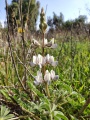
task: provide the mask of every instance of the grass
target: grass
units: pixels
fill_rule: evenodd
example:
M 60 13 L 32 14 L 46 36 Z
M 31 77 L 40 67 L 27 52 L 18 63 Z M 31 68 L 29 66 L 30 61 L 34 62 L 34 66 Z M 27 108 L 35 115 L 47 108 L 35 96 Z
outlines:
M 57 41 L 58 45 L 58 48 L 53 50 L 53 51 L 49 49 L 44 51 L 46 54 L 49 53 L 54 56 L 55 56 L 55 60 L 58 60 L 58 66 L 55 68 L 55 71 L 59 76 L 59 80 L 56 81 L 51 83 L 49 87 L 50 93 L 50 98 L 46 98 L 48 97 L 44 94 L 45 90 L 43 86 L 34 86 L 33 81 L 35 80 L 34 79 L 31 75 L 32 73 L 35 74 L 38 68 L 37 67 L 33 68 L 30 67 L 29 62 L 30 62 L 28 57 L 26 62 L 27 76 L 27 88 L 25 91 L 22 87 L 19 82 L 14 68 L 12 64 L 12 60 L 11 57 L 10 52 L 8 49 L 6 54 L 3 53 L 3 48 L 0 52 L 0 94 L 2 94 L 3 102 L 0 98 L 1 104 L 4 104 L 13 110 L 17 113 L 16 117 L 24 115 L 23 116 L 24 119 L 24 116 L 28 115 L 26 119 L 26 120 L 35 119 L 39 119 L 46 120 L 50 119 L 59 120 L 60 118 L 66 120 L 86 119 L 88 120 L 88 118 L 84 118 L 84 117 L 89 115 L 90 105 L 88 104 L 84 111 L 80 114 L 78 119 L 78 114 L 80 110 L 81 110 L 85 103 L 88 98 L 90 91 L 90 45 L 89 41 L 85 41 L 79 42 L 81 41 L 76 41 L 74 37 L 72 44 L 71 40 L 67 42 L 63 42 Z M 18 74 L 23 84 L 23 78 L 24 68 L 23 64 L 20 63 L 19 58 L 22 62 L 23 59 L 22 52 L 21 44 L 18 44 L 17 49 L 13 47 L 12 46 L 15 63 L 18 71 Z M 26 44 L 29 44 L 26 49 L 28 50 L 31 43 L 30 42 Z M 48 64 L 47 68 L 50 69 L 54 69 L 50 66 Z M 19 113 L 17 112 L 20 108 L 21 111 Z M 39 54 L 40 52 L 40 47 L 38 50 Z M 35 48 L 33 52 L 37 51 Z M 19 59 L 17 57 L 18 55 Z M 17 108 L 14 107 L 17 106 Z

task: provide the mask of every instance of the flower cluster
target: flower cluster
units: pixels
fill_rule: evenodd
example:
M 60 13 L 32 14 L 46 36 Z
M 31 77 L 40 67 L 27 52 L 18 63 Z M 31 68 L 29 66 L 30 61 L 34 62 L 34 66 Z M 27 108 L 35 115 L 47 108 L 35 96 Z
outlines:
M 37 71 L 37 76 L 35 76 L 35 79 L 34 84 L 37 85 L 44 83 L 42 82 L 47 82 L 48 84 L 52 81 L 50 80 L 56 80 L 60 77 L 57 75 L 55 75 L 55 71 L 51 70 L 50 73 L 47 69 L 45 72 L 44 79 L 41 71 Z
M 45 33 L 47 26 L 46 20 L 45 19 L 45 15 L 43 7 L 41 10 L 40 19 L 40 25 L 39 26 L 42 32 Z
M 53 48 L 53 49 L 57 47 L 57 45 L 54 40 L 54 38 L 51 39 L 49 43 L 48 40 L 44 38 L 44 47 L 46 47 Z M 42 46 L 42 42 L 36 41 L 38 40 L 33 39 L 32 41 L 34 45 L 38 46 Z
M 47 26 L 45 19 L 45 16 L 44 9 L 41 10 L 40 19 L 40 25 L 39 25 L 41 32 L 42 30 L 43 36 L 42 42 L 38 41 L 34 39 L 33 38 L 32 43 L 34 46 L 41 47 L 42 49 L 42 56 L 41 54 L 35 55 L 33 57 L 32 63 L 31 61 L 30 64 L 33 68 L 36 64 L 37 65 L 41 68 L 39 69 L 41 70 L 37 71 L 37 75 L 35 77 L 34 83 L 35 85 L 39 85 L 44 83 L 48 83 L 48 85 L 51 81 L 56 80 L 60 77 L 57 75 L 55 75 L 55 71 L 53 70 L 50 71 L 50 72 L 47 70 L 45 70 L 45 66 L 48 64 L 49 64 L 54 67 L 56 67 L 58 63 L 58 61 L 55 61 L 53 56 L 48 54 L 45 55 L 44 51 L 45 53 L 44 49 L 49 48 L 55 48 L 57 47 L 57 43 L 56 45 L 53 37 L 49 42 L 48 42 L 47 38 L 46 40 L 44 36 Z
M 46 65 L 44 64 L 49 64 L 53 66 L 53 67 L 57 66 L 58 62 L 59 61 L 54 61 L 54 57 L 49 55 L 48 53 L 47 55 L 43 57 L 42 55 L 38 54 L 37 56 L 33 56 L 33 62 L 30 62 L 31 66 L 34 67 L 35 65 L 39 65 L 40 68 L 42 68 L 42 66 Z

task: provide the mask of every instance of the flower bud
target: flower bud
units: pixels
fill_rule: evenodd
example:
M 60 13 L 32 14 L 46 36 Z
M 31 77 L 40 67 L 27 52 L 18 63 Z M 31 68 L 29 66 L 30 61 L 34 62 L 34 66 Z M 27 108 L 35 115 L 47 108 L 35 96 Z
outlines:
M 45 15 L 43 7 L 41 10 L 40 19 L 40 23 L 39 27 L 44 34 L 47 28 L 47 24 L 45 19 Z

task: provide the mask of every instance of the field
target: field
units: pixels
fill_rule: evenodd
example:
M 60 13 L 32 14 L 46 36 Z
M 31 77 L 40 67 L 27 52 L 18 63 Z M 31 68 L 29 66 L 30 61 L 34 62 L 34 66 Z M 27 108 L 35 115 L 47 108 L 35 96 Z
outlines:
M 90 77 L 90 43 L 89 39 L 81 40 L 83 41 L 78 40 L 74 37 L 69 37 L 69 40 L 65 42 L 63 37 L 59 36 L 57 41 L 56 38 L 54 42 L 58 44 L 57 48 L 53 49 L 47 48 L 44 49 L 45 56 L 48 52 L 51 56 L 52 54 L 58 62 L 58 64 L 56 67 L 52 67 L 52 66 L 48 64 L 45 69 L 49 69 L 49 72 L 52 68 L 58 76 L 59 75 L 58 79 L 54 81 L 52 81 L 46 86 L 45 84 L 37 85 L 34 84 L 34 77 L 32 76 L 36 76 L 37 71 L 39 68 L 38 66 L 32 67 L 30 65 L 30 61 L 32 61 L 33 55 L 38 54 L 42 54 L 42 48 L 38 47 L 32 47 L 32 41 L 28 40 L 27 42 L 26 40 L 25 55 L 26 56 L 24 59 L 24 48 L 20 41 L 18 44 L 15 44 L 13 40 L 11 43 L 12 47 L 2 47 L 0 51 L 0 104 L 1 104 L 4 111 L 8 108 L 15 117 L 16 118 L 8 119 L 11 120 L 15 119 L 26 120 L 77 120 L 81 119 L 82 120 L 89 120 L 90 110 Z M 45 87 L 48 87 L 49 95 L 47 93 L 47 88 Z
M 59 17 L 53 12 L 53 18 L 49 18 L 47 23 L 45 17 L 44 9 L 42 7 L 40 14 L 40 19 L 39 30 L 36 30 L 36 21 L 38 17 L 40 4 L 39 2 L 31 1 L 13 0 L 10 5 L 7 4 L 7 0 L 5 0 L 6 8 L 5 6 L 6 12 L 7 22 L 5 27 L 0 29 L 0 120 L 90 120 L 90 28 L 90 24 L 85 23 L 86 17 L 82 15 L 74 20 L 70 20 L 64 21 L 64 17 L 61 12 Z M 47 31 L 48 26 L 49 26 L 49 30 Z

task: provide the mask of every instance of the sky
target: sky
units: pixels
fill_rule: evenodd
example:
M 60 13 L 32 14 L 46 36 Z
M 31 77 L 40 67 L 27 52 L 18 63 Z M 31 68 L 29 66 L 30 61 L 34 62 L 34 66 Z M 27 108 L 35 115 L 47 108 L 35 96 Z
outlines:
M 87 10 L 88 7 L 90 10 L 90 0 L 38 0 L 36 1 L 40 1 L 40 7 L 41 7 L 40 9 L 43 7 L 46 12 L 46 19 L 50 16 L 52 17 L 53 16 L 53 12 L 55 12 L 58 16 L 60 13 L 61 12 L 62 12 L 64 16 L 64 20 L 66 20 L 64 21 L 74 19 L 76 18 L 80 15 L 87 15 L 88 19 L 88 22 L 90 22 L 90 15 L 88 11 Z M 2 23 L 6 20 L 5 5 L 5 0 L 0 0 L 0 22 L 2 22 Z M 7 0 L 8 4 L 12 3 L 11 2 L 11 0 Z M 38 22 L 39 24 L 39 19 L 40 19 L 38 16 Z

